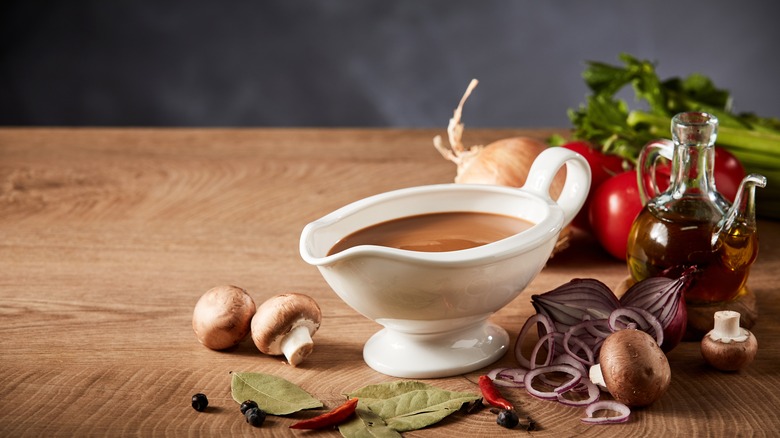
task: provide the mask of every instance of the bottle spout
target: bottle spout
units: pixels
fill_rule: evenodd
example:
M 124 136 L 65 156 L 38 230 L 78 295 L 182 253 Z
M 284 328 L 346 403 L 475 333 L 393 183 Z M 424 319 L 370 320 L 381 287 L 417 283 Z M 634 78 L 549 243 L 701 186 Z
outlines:
M 750 232 L 753 233 L 756 231 L 755 206 L 755 187 L 765 187 L 768 179 L 763 175 L 752 173 L 744 177 L 739 186 L 735 200 L 717 228 L 712 238 L 713 247 L 716 244 L 721 234 L 734 234 L 732 231 L 739 227 L 740 233 Z

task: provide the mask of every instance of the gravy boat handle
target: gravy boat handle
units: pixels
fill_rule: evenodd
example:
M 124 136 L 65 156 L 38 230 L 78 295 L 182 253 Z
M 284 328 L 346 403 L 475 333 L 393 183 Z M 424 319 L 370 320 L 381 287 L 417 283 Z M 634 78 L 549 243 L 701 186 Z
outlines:
M 530 169 L 525 183 L 521 189 L 547 200 L 557 203 L 564 214 L 564 225 L 568 224 L 575 217 L 586 201 L 591 183 L 591 172 L 588 164 L 584 157 L 573 151 L 560 147 L 550 147 L 537 156 Z M 556 201 L 551 198 L 549 192 L 551 184 L 557 172 L 566 164 L 566 179 L 560 195 Z

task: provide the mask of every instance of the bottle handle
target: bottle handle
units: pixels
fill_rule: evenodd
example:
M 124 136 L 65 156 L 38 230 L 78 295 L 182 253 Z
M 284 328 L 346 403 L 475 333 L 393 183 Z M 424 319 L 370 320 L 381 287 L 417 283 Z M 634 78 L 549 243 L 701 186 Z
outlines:
M 637 175 L 637 181 L 641 201 L 643 205 L 656 196 L 661 193 L 655 178 L 657 162 L 659 158 L 663 158 L 671 160 L 674 152 L 674 143 L 667 139 L 658 139 L 650 142 L 643 147 L 638 158 Z
M 591 172 L 588 162 L 579 154 L 568 149 L 560 147 L 549 147 L 537 156 L 531 166 L 525 183 L 521 189 L 532 193 L 544 199 L 548 199 L 558 204 L 564 215 L 564 225 L 568 224 L 576 215 L 585 203 L 591 183 Z M 566 177 L 563 188 L 557 200 L 553 201 L 549 193 L 550 187 L 555 176 L 564 165 L 566 165 Z

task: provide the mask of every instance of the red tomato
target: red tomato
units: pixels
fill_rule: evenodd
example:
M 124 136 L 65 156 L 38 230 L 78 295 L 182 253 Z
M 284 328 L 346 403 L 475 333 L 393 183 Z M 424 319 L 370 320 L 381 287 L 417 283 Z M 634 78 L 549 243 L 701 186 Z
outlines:
M 731 153 L 726 149 L 719 147 L 715 147 L 715 164 L 713 174 L 715 180 L 716 190 L 724 197 L 732 203 L 735 198 L 740 184 L 746 173 L 744 168 L 740 161 Z M 670 176 L 670 167 L 667 165 L 658 167 L 656 173 L 656 182 L 662 192 L 668 188 Z
M 716 190 L 732 203 L 735 198 L 740 184 L 742 180 L 746 175 L 746 171 L 740 161 L 731 153 L 727 150 L 720 147 L 715 147 L 715 154 L 714 177 L 716 184 Z
M 588 198 L 580 211 L 572 222 L 573 226 L 586 231 L 590 231 L 590 223 L 588 217 L 588 208 L 596 188 L 609 178 L 624 171 L 623 165 L 624 161 L 621 157 L 614 155 L 609 155 L 602 152 L 589 143 L 584 141 L 573 141 L 561 146 L 580 154 L 587 160 L 591 170 L 591 185 Z
M 603 248 L 611 255 L 621 260 L 625 260 L 628 236 L 633 222 L 643 207 L 640 198 L 637 181 L 637 174 L 635 170 L 630 170 L 611 177 L 596 188 L 592 195 L 589 208 L 589 220 L 593 233 Z

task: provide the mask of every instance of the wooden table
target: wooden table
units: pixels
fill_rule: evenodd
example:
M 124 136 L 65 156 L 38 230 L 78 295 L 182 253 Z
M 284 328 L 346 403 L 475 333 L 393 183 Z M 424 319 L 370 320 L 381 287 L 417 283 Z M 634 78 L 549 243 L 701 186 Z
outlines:
M 343 400 L 343 394 L 368 384 L 398 380 L 373 371 L 362 362 L 362 345 L 380 326 L 356 313 L 333 294 L 315 268 L 303 263 L 297 248 L 303 225 L 351 201 L 391 189 L 453 180 L 455 168 L 433 149 L 431 138 L 444 130 L 262 129 L 26 129 L 0 128 L 0 436 L 26 436 L 295 435 L 286 426 L 312 413 L 270 418 L 263 430 L 247 426 L 230 394 L 230 371 L 252 371 L 273 374 L 294 382 L 331 407 Z M 777 274 L 780 270 L 780 223 L 761 221 L 761 253 L 749 282 L 756 295 L 761 315 L 754 331 L 759 341 L 759 356 L 750 368 L 738 373 L 722 373 L 705 366 L 696 343 L 684 343 L 669 354 L 674 380 L 669 392 L 650 408 L 634 412 L 624 425 L 589 426 L 580 422 L 584 410 L 535 399 L 519 390 L 506 395 L 538 422 L 537 436 L 738 436 L 765 436 L 780 433 L 780 299 L 777 294 Z M 246 287 L 257 303 L 277 293 L 295 291 L 313 295 L 323 308 L 324 318 L 313 355 L 298 369 L 258 352 L 249 340 L 231 351 L 215 352 L 200 346 L 191 328 L 192 307 L 203 292 L 220 283 Z M 577 236 L 569 249 L 553 258 L 529 288 L 492 318 L 515 336 L 532 310 L 529 298 L 577 277 L 594 277 L 614 286 L 627 274 L 623 263 L 610 258 L 587 236 Z M 438 424 L 404 436 L 490 436 L 508 432 L 495 424 L 495 416 L 486 410 L 470 415 L 454 414 Z M 547 136 L 551 131 L 467 130 L 464 142 L 469 146 L 512 135 Z M 462 376 L 427 381 L 431 384 L 451 390 L 476 391 L 477 372 Z M 206 392 L 212 408 L 201 414 L 190 408 L 191 394 Z M 335 429 L 305 436 L 340 436 Z M 498 365 L 513 365 L 508 355 Z

